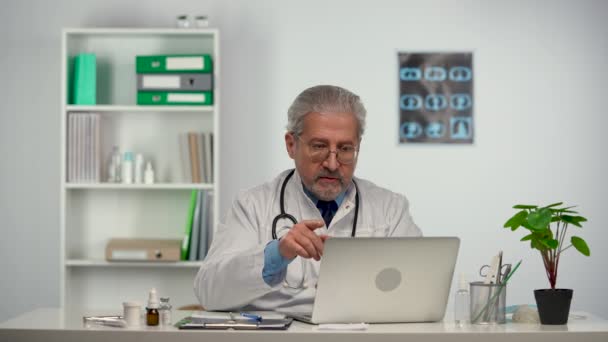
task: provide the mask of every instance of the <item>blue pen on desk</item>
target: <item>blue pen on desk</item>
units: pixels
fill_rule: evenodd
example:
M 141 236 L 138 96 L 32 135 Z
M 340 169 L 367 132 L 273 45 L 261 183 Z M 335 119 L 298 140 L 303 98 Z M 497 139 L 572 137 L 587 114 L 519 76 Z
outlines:
M 241 312 L 240 315 L 247 318 L 251 320 L 256 320 L 254 321 L 260 322 L 262 321 L 262 317 L 258 315 L 253 314 L 244 312 Z

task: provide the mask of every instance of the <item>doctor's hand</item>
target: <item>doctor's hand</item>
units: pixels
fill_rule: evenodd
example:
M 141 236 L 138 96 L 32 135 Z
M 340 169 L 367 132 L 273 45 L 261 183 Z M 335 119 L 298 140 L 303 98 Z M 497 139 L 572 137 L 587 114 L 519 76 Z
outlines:
M 326 226 L 322 220 L 304 220 L 294 225 L 285 236 L 282 237 L 279 242 L 279 251 L 282 256 L 288 259 L 292 259 L 298 256 L 305 258 L 312 258 L 318 261 L 322 257 L 324 243 L 328 236 L 324 235 L 319 236 L 314 233 L 314 230 Z

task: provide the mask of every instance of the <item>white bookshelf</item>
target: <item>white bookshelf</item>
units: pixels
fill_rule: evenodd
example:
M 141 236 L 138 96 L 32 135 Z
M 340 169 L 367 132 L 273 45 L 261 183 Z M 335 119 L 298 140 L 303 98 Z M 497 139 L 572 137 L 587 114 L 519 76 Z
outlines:
M 163 29 L 77 28 L 63 30 L 62 38 L 61 121 L 61 158 L 60 239 L 61 277 L 60 296 L 62 305 L 120 312 L 122 301 L 135 300 L 145 303 L 149 288 L 156 287 L 160 295 L 170 297 L 174 308 L 197 303 L 191 286 L 202 261 L 158 262 L 109 262 L 105 260 L 105 246 L 110 238 L 159 238 L 182 239 L 185 231 L 191 190 L 214 190 L 213 216 L 215 228 L 218 217 L 219 190 L 219 127 L 220 79 L 219 32 L 214 29 Z M 135 55 L 210 54 L 213 62 L 214 84 L 214 104 L 207 106 L 142 106 L 136 104 L 136 84 Z M 99 113 L 101 117 L 101 183 L 71 183 L 67 181 L 67 116 L 75 112 Z M 188 131 L 213 132 L 214 178 L 211 183 L 191 183 L 185 176 L 178 136 Z M 107 161 L 114 145 L 119 146 L 121 152 L 130 151 L 143 154 L 146 160 L 151 160 L 155 171 L 155 184 L 131 184 L 107 183 Z M 74 105 L 68 103 L 70 65 L 74 56 L 82 52 L 94 53 L 97 58 L 97 105 Z
M 117 268 L 121 267 L 138 268 L 150 267 L 151 268 L 193 268 L 198 269 L 202 265 L 202 261 L 193 261 L 171 262 L 111 262 L 104 260 L 76 259 L 66 260 L 66 266 L 74 268 L 77 267 L 104 267 Z
M 135 105 L 97 105 L 93 106 L 83 105 L 67 105 L 65 110 L 75 112 L 96 112 L 100 113 L 109 112 L 141 112 L 146 113 L 159 111 L 159 106 Z M 184 105 L 182 106 L 162 106 L 162 112 L 190 112 L 199 113 L 203 112 L 208 113 L 213 113 L 215 110 L 215 106 L 188 106 Z
M 109 183 L 97 183 L 93 184 L 85 183 L 66 183 L 64 188 L 71 189 L 97 189 L 101 190 L 104 189 L 113 190 L 128 189 L 151 190 L 164 190 L 168 189 L 179 190 L 189 190 L 193 189 L 206 190 L 210 190 L 214 189 L 214 183 L 166 183 L 144 184 L 131 184 Z

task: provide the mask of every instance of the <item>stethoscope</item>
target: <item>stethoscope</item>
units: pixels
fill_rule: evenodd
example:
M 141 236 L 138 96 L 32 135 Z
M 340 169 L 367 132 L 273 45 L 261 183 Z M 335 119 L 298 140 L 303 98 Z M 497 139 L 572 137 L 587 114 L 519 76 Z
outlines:
M 292 215 L 285 212 L 284 201 L 285 189 L 288 182 L 295 172 L 295 168 L 287 175 L 282 184 L 280 194 L 280 214 L 276 216 L 273 220 L 272 227 L 272 236 L 273 240 L 277 240 L 276 228 L 278 221 L 282 219 L 286 219 L 290 220 L 293 224 L 297 224 L 296 218 Z M 352 181 L 355 187 L 356 192 L 355 197 L 355 210 L 351 234 L 351 237 L 355 237 L 358 217 L 359 206 L 360 198 L 359 189 L 354 179 Z M 302 259 L 302 273 L 303 275 L 299 285 L 294 287 L 289 285 L 285 280 L 282 286 L 295 289 L 302 288 L 306 289 L 308 286 L 305 280 L 306 268 L 306 264 Z

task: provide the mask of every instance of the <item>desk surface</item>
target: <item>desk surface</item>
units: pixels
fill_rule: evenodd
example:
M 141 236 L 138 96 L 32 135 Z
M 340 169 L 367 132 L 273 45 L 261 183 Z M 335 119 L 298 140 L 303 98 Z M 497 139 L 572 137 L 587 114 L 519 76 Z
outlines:
M 608 341 L 608 321 L 587 313 L 577 313 L 571 316 L 567 325 L 557 326 L 550 326 L 535 324 L 510 323 L 492 326 L 470 325 L 458 327 L 447 318 L 444 322 L 395 324 L 370 324 L 367 331 L 320 331 L 317 326 L 294 321 L 288 331 L 231 331 L 179 330 L 173 327 L 151 327 L 143 326 L 134 329 L 115 328 L 100 326 L 86 328 L 82 322 L 82 315 L 103 314 L 98 312 L 70 312 L 57 308 L 46 308 L 32 311 L 0 324 L 0 341 L 110 341 L 114 342 L 127 341 L 165 342 L 172 341 L 269 341 L 291 342 L 304 341 L 345 341 L 352 342 L 373 340 L 374 342 L 391 341 L 480 341 L 502 342 L 547 341 L 555 342 L 564 341 Z M 190 314 L 190 312 L 173 311 L 174 320 L 180 319 Z

